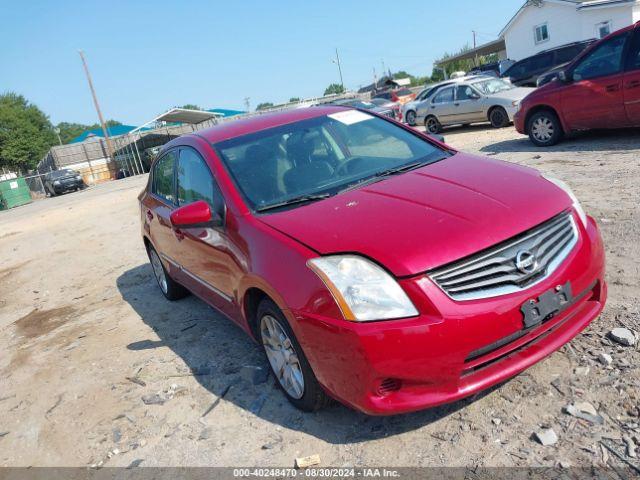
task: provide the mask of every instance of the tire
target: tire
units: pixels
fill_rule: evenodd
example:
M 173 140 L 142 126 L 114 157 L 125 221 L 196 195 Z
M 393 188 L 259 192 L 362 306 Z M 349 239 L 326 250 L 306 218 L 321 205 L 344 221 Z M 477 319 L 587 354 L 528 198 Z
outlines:
M 442 129 L 442 126 L 437 117 L 436 117 L 432 115 L 426 117 L 425 121 L 425 125 L 427 132 L 433 134 L 437 134 L 441 133 Z
M 503 107 L 494 107 L 491 111 L 489 115 L 489 119 L 491 124 L 494 128 L 503 128 L 509 125 L 510 121 L 508 115 L 506 111 Z
M 412 110 L 408 110 L 405 115 L 405 119 L 408 125 L 413 126 L 417 125 L 416 124 L 416 112 Z
M 302 349 L 285 317 L 277 306 L 272 300 L 266 298 L 259 303 L 256 316 L 258 336 L 274 376 L 289 402 L 302 411 L 311 412 L 319 410 L 330 404 L 331 400 L 321 387 L 314 374 Z
M 544 147 L 555 145 L 561 140 L 564 135 L 563 129 L 558 117 L 552 110 L 543 110 L 533 114 L 527 122 L 526 131 L 532 143 L 537 146 Z
M 50 196 L 51 197 L 55 197 L 57 195 L 54 190 L 48 187 L 47 186 L 47 190 Z
M 170 277 L 161 261 L 159 256 L 156 251 L 152 246 L 148 246 L 147 251 L 154 275 L 161 291 L 166 298 L 171 301 L 175 301 L 186 297 L 189 293 L 187 289 L 175 281 Z

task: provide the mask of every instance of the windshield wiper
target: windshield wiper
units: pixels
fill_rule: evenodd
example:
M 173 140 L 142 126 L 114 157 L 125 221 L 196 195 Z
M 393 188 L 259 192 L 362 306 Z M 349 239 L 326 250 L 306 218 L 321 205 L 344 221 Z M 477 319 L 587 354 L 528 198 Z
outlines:
M 340 190 L 338 193 L 345 193 L 370 184 L 380 181 L 381 178 L 409 171 L 427 164 L 429 162 L 421 161 L 415 162 L 379 172 L 370 177 L 358 181 Z
M 412 170 L 421 166 L 426 163 L 422 161 L 417 161 L 415 162 L 403 165 L 382 171 L 375 174 L 375 177 L 384 177 L 406 172 Z
M 255 210 L 258 212 L 262 212 L 283 207 L 298 204 L 310 202 L 325 199 L 332 195 L 328 193 L 324 193 L 322 194 L 316 194 L 304 195 L 273 204 L 260 207 Z

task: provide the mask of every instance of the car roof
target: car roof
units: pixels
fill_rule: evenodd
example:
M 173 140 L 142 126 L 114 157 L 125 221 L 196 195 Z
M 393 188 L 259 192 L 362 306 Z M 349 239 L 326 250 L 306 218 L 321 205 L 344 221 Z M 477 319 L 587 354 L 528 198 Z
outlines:
M 215 143 L 252 133 L 300 121 L 327 115 L 349 109 L 349 107 L 335 106 L 317 106 L 319 107 L 300 109 L 293 109 L 273 113 L 259 114 L 245 119 L 233 120 L 199 131 L 196 134 L 211 143 Z

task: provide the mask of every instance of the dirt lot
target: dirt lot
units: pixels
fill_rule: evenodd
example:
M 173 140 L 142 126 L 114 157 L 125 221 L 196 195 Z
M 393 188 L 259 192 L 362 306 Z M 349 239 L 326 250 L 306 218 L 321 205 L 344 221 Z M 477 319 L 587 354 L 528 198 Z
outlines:
M 602 317 L 572 343 L 523 374 L 486 394 L 449 406 L 409 415 L 384 418 L 366 417 L 339 405 L 315 414 L 303 414 L 290 407 L 271 379 L 253 379 L 247 366 L 267 366 L 259 349 L 236 327 L 194 297 L 173 304 L 164 300 L 155 284 L 140 240 L 137 196 L 147 178 L 131 178 L 0 213 L 0 466 L 83 466 L 101 463 L 108 466 L 155 465 L 293 466 L 294 457 L 319 453 L 323 466 L 458 466 L 565 465 L 584 466 L 622 463 L 599 443 L 602 437 L 640 441 L 640 358 L 639 347 L 618 346 L 605 337 L 613 327 L 626 327 L 640 332 L 640 136 L 637 131 L 584 135 L 548 149 L 538 149 L 510 128 L 496 131 L 483 126 L 445 131 L 447 141 L 457 148 L 539 168 L 569 182 L 587 210 L 600 223 L 606 243 L 610 299 Z M 604 419 L 603 425 L 574 418 L 561 410 L 572 401 L 589 401 Z M 559 438 L 557 445 L 543 447 L 531 435 L 542 426 L 552 427 Z M 141 397 L 159 392 L 170 399 L 163 404 L 146 404 Z M 609 367 L 596 359 L 600 351 L 612 355 Z

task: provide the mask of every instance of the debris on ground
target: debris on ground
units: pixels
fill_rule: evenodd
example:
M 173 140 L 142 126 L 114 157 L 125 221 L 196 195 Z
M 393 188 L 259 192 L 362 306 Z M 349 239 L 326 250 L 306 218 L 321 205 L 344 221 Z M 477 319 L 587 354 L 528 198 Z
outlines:
M 556 444 L 558 440 L 558 436 L 552 428 L 546 429 L 541 429 L 534 432 L 535 438 L 544 446 L 552 446 Z
M 634 440 L 631 436 L 627 435 L 623 436 L 623 438 L 624 443 L 625 441 L 626 447 L 626 453 L 629 457 L 634 458 L 638 457 L 637 456 L 636 452 L 637 446 Z
M 135 459 L 125 468 L 128 469 L 132 469 L 140 466 L 140 464 L 145 460 L 141 459 Z
M 616 328 L 609 332 L 609 337 L 616 342 L 622 345 L 627 346 L 634 346 L 637 340 L 635 334 L 630 330 L 626 328 Z
M 126 379 L 127 380 L 140 386 L 144 387 L 146 386 L 146 382 L 136 377 L 125 377 Z
M 186 392 L 186 387 L 183 387 L 176 384 L 172 384 L 166 391 L 160 391 L 154 394 L 148 394 L 141 397 L 143 402 L 147 405 L 161 405 L 181 394 Z
M 563 410 L 566 413 L 574 417 L 582 419 L 595 424 L 604 424 L 604 418 L 598 414 L 596 409 L 590 403 L 586 402 L 578 402 L 580 403 L 570 404 L 564 407 Z
M 612 356 L 604 352 L 600 352 L 602 353 L 599 353 L 597 358 L 599 362 L 606 366 L 612 365 L 613 361 L 613 360 Z
M 2 431 L 4 432 L 0 432 L 0 438 L 1 438 L 9 434 L 11 432 L 7 431 Z
M 297 458 L 295 460 L 295 467 L 298 469 L 302 469 L 310 467 L 310 466 L 319 465 L 321 461 L 319 455 L 315 454 L 310 456 Z

